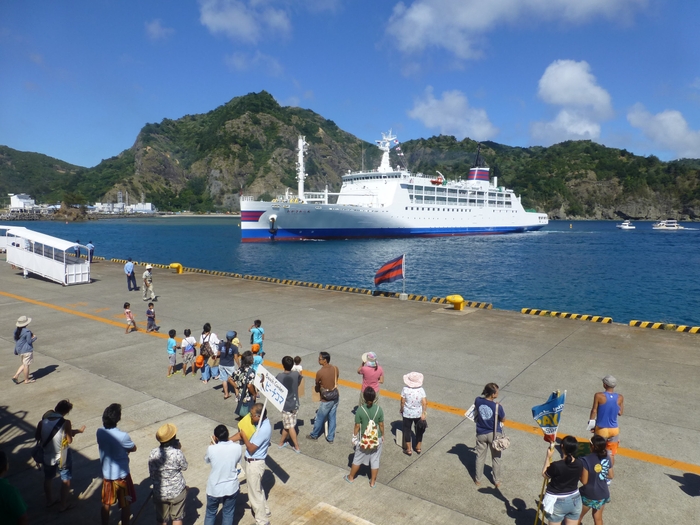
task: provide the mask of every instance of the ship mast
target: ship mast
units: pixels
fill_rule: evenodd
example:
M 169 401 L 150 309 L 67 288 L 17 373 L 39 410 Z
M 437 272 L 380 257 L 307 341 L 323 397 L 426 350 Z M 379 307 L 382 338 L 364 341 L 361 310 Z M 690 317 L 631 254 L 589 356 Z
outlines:
M 390 163 L 389 153 L 391 148 L 392 141 L 394 141 L 397 137 L 392 135 L 392 131 L 391 130 L 386 134 L 382 132 L 382 140 L 376 140 L 378 148 L 383 152 L 381 162 L 379 168 L 376 170 L 381 173 L 386 173 L 392 171 Z
M 304 163 L 304 155 L 307 149 L 307 144 L 304 136 L 298 135 L 298 152 L 297 169 L 298 191 L 298 198 L 300 202 L 306 202 L 305 197 L 305 193 L 304 182 L 306 177 Z

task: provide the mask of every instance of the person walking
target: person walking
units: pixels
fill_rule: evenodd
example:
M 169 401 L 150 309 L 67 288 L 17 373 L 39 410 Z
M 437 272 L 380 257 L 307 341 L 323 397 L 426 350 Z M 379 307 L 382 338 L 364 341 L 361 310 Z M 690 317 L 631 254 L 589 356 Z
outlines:
M 187 492 L 183 471 L 187 470 L 188 463 L 181 449 L 181 445 L 177 437 L 177 428 L 174 424 L 166 423 L 159 428 L 156 434 L 156 438 L 160 445 L 151 451 L 148 460 L 149 473 L 153 486 L 153 497 L 156 514 L 156 519 L 159 524 L 166 525 L 170 522 L 174 525 L 182 525 L 185 514 L 185 503 Z
M 14 350 L 14 354 L 20 356 L 21 360 L 21 364 L 14 376 L 12 377 L 12 381 L 16 384 L 22 383 L 27 384 L 35 382 L 35 378 L 30 378 L 30 366 L 33 362 L 33 344 L 37 338 L 27 327 L 33 319 L 26 316 L 22 316 L 17 319 L 14 335 L 15 346 Z M 22 372 L 24 376 L 24 381 L 20 381 L 19 377 Z
M 204 459 L 206 463 L 211 465 L 211 469 L 206 486 L 206 509 L 204 525 L 214 525 L 219 505 L 222 505 L 222 516 L 221 525 L 233 525 L 236 501 L 239 494 L 238 465 L 242 457 L 242 446 L 236 442 L 229 440 L 229 431 L 225 425 L 220 424 L 215 429 Z
M 402 417 L 404 448 L 404 454 L 411 456 L 413 452 L 412 439 L 412 428 L 415 424 L 415 432 L 416 436 L 415 451 L 419 455 L 422 451 L 422 441 L 424 433 L 427 427 L 426 419 L 427 411 L 427 399 L 425 391 L 422 387 L 424 378 L 422 373 L 415 372 L 411 372 L 403 376 L 405 385 L 401 391 L 400 410 Z
M 577 524 L 581 525 L 584 516 L 591 510 L 595 525 L 603 525 L 603 512 L 605 504 L 610 501 L 610 493 L 608 481 L 613 479 L 614 475 L 611 454 L 607 447 L 606 439 L 598 435 L 594 435 L 591 439 L 591 453 L 581 458 L 584 467 L 581 476 L 582 485 L 579 490 L 582 502 L 582 511 Z
M 384 416 L 382 408 L 375 403 L 376 393 L 372 387 L 367 387 L 363 392 L 363 403 L 355 413 L 355 424 L 353 435 L 357 442 L 350 472 L 344 479 L 349 483 L 353 483 L 361 465 L 370 466 L 370 487 L 375 488 L 383 442 L 384 428 Z
M 74 507 L 74 504 L 68 502 L 72 477 L 72 451 L 69 447 L 75 436 L 84 432 L 86 428 L 84 424 L 80 429 L 73 429 L 70 421 L 66 417 L 74 407 L 69 400 L 65 399 L 58 402 L 53 411 L 46 412 L 37 428 L 35 439 L 43 445 L 44 490 L 46 501 L 46 506 L 50 507 L 59 502 L 59 511 L 62 512 Z M 60 475 L 61 481 L 60 500 L 54 500 L 52 494 L 52 482 L 58 472 Z
M 245 460 L 244 465 L 248 490 L 248 499 L 257 525 L 269 525 L 269 518 L 271 514 L 262 484 L 262 478 L 266 467 L 265 463 L 271 439 L 271 426 L 267 414 L 263 412 L 263 403 L 256 403 L 250 410 L 251 422 L 257 427 L 250 440 L 245 432 L 239 432 L 233 438 L 243 440 L 245 448 Z
M 191 329 L 184 329 L 184 337 L 181 341 L 180 349 L 182 353 L 183 365 L 182 369 L 183 377 L 186 377 L 187 369 L 190 368 L 192 377 L 196 377 L 196 369 L 195 365 L 196 355 L 196 339 L 191 334 Z
M 607 440 L 607 449 L 611 451 L 613 462 L 618 449 L 619 441 L 619 435 L 618 416 L 623 415 L 624 409 L 624 397 L 620 394 L 614 392 L 617 382 L 616 378 L 611 375 L 607 375 L 602 379 L 604 390 L 595 394 L 592 407 L 589 418 L 588 430 L 597 435 L 601 436 Z
M 134 291 L 138 290 L 134 269 L 134 264 L 130 256 L 124 266 L 124 271 L 127 277 L 127 281 L 128 291 Z
M 103 427 L 99 428 L 96 433 L 103 478 L 101 498 L 102 505 L 101 512 L 101 525 L 109 525 L 110 507 L 118 502 L 121 510 L 121 525 L 129 525 L 131 517 L 130 506 L 137 501 L 129 466 L 129 454 L 138 450 L 128 434 L 118 429 L 117 425 L 121 418 L 121 404 L 113 403 L 104 410 L 102 417 Z
M 143 300 L 146 301 L 148 300 L 157 301 L 157 297 L 154 291 L 153 282 L 152 267 L 150 264 L 146 266 L 145 270 L 142 275 L 143 289 Z
M 360 393 L 359 406 L 361 406 L 364 402 L 363 394 L 367 387 L 372 387 L 376 394 L 376 398 L 373 404 L 379 404 L 380 392 L 381 385 L 384 381 L 383 368 L 378 364 L 377 355 L 373 352 L 368 352 L 362 355 L 362 362 L 357 372 L 363 379 Z
M 483 390 L 481 396 L 475 399 L 476 444 L 475 448 L 477 456 L 476 461 L 476 469 L 474 481 L 477 486 L 481 485 L 485 462 L 487 449 L 491 452 L 493 476 L 493 481 L 496 488 L 500 487 L 502 481 L 501 458 L 501 451 L 494 449 L 492 445 L 494 437 L 494 433 L 496 410 L 498 410 L 498 423 L 499 427 L 496 432 L 496 437 L 501 436 L 505 414 L 503 407 L 495 401 L 499 393 L 499 386 L 494 383 L 488 383 Z
M 549 525 L 558 525 L 564 521 L 564 525 L 578 525 L 583 503 L 577 486 L 583 471 L 583 463 L 574 456 L 578 449 L 578 442 L 574 436 L 567 436 L 561 441 L 562 460 L 551 463 L 551 458 L 554 451 L 554 446 L 549 447 L 543 469 L 542 475 L 550 480 L 542 502 Z
M 321 398 L 320 404 L 317 411 L 313 429 L 311 433 L 307 435 L 307 439 L 317 440 L 323 431 L 325 421 L 328 420 L 328 432 L 326 439 L 328 443 L 333 443 L 335 435 L 336 425 L 336 416 L 339 400 L 339 392 L 337 387 L 337 383 L 339 376 L 339 368 L 330 364 L 331 357 L 329 352 L 320 352 L 318 360 L 321 368 L 317 371 L 315 385 L 315 391 L 319 393 Z
M 224 400 L 230 398 L 229 386 L 235 390 L 234 374 L 236 369 L 236 364 L 239 348 L 233 342 L 237 334 L 235 331 L 228 331 L 226 335 L 226 341 L 219 343 L 219 355 L 220 359 L 219 368 L 219 377 L 223 385 Z
M 87 257 L 89 263 L 92 263 L 94 254 L 95 247 L 91 240 L 90 240 L 86 246 L 87 250 L 88 250 Z
M 280 439 L 279 448 L 283 448 L 287 446 L 287 437 L 291 440 L 295 452 L 300 453 L 296 430 L 297 418 L 297 414 L 299 407 L 299 398 L 298 391 L 301 380 L 301 375 L 297 372 L 293 370 L 294 360 L 291 356 L 285 356 L 282 360 L 283 372 L 278 374 L 276 378 L 288 391 L 284 406 L 281 413 L 282 417 L 283 428 Z

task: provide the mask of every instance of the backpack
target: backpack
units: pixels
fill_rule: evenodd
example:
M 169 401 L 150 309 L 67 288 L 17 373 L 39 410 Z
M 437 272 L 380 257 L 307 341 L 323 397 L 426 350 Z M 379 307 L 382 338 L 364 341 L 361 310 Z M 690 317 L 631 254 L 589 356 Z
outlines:
M 367 426 L 360 439 L 360 449 L 364 451 L 373 451 L 377 449 L 379 445 L 378 427 L 374 420 L 379 409 L 377 406 L 373 417 L 369 421 Z M 369 415 L 363 404 L 362 409 L 369 418 Z
M 207 359 L 213 356 L 213 352 L 210 343 L 209 344 L 210 335 L 208 335 L 205 340 L 203 337 L 203 341 L 200 346 L 200 355 L 204 356 Z

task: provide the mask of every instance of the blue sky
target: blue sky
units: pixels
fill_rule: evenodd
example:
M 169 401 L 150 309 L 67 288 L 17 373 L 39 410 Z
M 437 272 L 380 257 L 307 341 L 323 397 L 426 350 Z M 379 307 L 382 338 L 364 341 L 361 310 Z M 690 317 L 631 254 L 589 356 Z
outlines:
M 143 124 L 209 111 L 237 96 L 266 89 L 281 104 L 309 108 L 361 138 L 372 142 L 391 127 L 402 141 L 440 134 L 488 140 L 514 146 L 548 145 L 570 139 L 591 139 L 602 144 L 668 160 L 685 157 L 700 158 L 700 2 L 673 0 L 422 0 L 387 1 L 345 0 L 74 0 L 70 2 L 5 0 L 0 6 L 0 143 L 19 150 L 40 152 L 81 166 L 92 166 L 132 146 Z

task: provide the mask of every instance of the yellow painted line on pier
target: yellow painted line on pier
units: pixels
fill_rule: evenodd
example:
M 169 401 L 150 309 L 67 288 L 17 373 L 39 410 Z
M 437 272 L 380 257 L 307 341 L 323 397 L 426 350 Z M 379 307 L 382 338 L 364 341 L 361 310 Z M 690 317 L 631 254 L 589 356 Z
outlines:
M 636 450 L 619 447 L 617 451 L 619 455 L 640 461 L 664 467 L 675 469 L 700 475 L 700 466 Z M 0 291 L 0 295 L 17 300 L 95 321 L 122 328 L 126 327 L 124 322 L 119 322 L 68 308 Z M 539 436 L 543 435 L 541 429 L 533 425 L 508 420 L 504 422 L 505 427 Z M 464 418 L 465 408 L 428 401 L 428 408 L 455 415 Z M 338 379 L 338 385 L 359 390 L 361 389 L 361 383 Z M 396 400 L 400 399 L 400 393 L 382 390 L 380 396 Z M 141 328 L 138 333 L 165 339 L 169 338 L 167 334 L 155 332 L 147 332 Z M 268 368 L 283 369 L 280 364 L 270 361 L 264 364 Z M 307 377 L 315 379 L 315 373 L 305 370 L 301 373 Z M 581 441 L 588 442 L 588 438 L 577 438 Z

